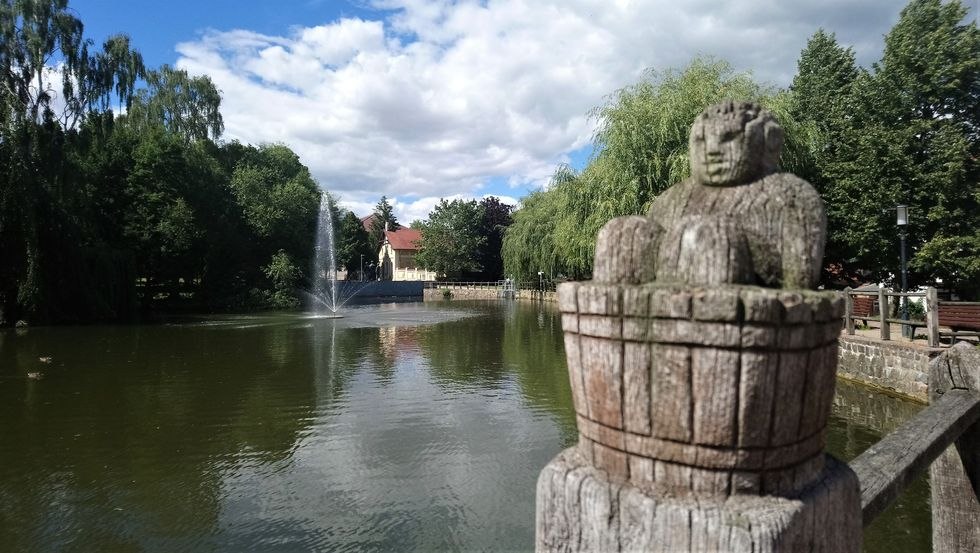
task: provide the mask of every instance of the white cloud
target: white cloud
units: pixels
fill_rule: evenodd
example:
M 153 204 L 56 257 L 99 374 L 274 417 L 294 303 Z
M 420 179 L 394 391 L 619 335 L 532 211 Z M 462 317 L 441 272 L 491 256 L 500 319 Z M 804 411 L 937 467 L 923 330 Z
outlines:
M 729 60 L 739 69 L 753 70 L 760 80 L 786 86 L 795 72 L 795 62 L 808 36 L 821 26 L 836 33 L 843 44 L 854 44 L 862 64 L 879 56 L 882 36 L 895 21 L 902 4 L 884 0 L 855 3 L 850 0 L 803 0 L 794 3 L 760 0 L 670 2 L 666 0 L 494 0 L 486 1 L 378 0 L 378 21 L 344 18 L 322 25 L 295 28 L 286 36 L 269 36 L 245 30 L 208 31 L 197 41 L 180 44 L 178 66 L 194 73 L 208 73 L 222 91 L 226 136 L 251 143 L 284 142 L 295 150 L 322 184 L 351 206 L 373 206 L 382 194 L 396 198 L 396 214 L 406 222 L 425 216 L 439 197 L 474 197 L 507 189 L 487 190 L 488 181 L 509 183 L 515 195 L 547 181 L 557 163 L 567 161 L 568 153 L 587 144 L 593 129 L 587 113 L 613 91 L 639 79 L 644 68 L 684 67 L 694 55 L 707 54 Z

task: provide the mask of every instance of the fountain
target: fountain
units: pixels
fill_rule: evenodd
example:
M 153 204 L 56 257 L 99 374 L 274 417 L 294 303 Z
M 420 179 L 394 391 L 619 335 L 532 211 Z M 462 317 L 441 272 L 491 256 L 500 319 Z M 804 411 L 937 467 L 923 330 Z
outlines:
M 307 309 L 323 317 L 338 318 L 342 316 L 336 313 L 342 306 L 372 282 L 339 282 L 337 275 L 334 228 L 332 212 L 330 208 L 330 196 L 325 192 L 321 197 L 317 223 L 316 238 L 312 271 L 312 289 L 308 291 L 301 291 L 307 299 Z

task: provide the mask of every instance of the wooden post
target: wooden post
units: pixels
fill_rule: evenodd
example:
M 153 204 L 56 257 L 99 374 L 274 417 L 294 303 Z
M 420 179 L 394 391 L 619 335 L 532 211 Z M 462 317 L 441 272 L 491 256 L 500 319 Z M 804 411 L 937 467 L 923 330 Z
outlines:
M 884 288 L 880 287 L 878 289 L 879 312 L 880 324 L 880 338 L 883 340 L 890 340 L 890 323 L 886 322 L 890 314 L 889 301 Z
M 846 330 L 848 335 L 855 335 L 855 327 L 853 315 L 854 313 L 853 302 L 853 298 L 850 287 L 846 287 L 844 291 L 845 319 L 844 319 Z
M 940 340 L 938 314 L 939 306 L 937 291 L 934 287 L 928 287 L 926 291 L 925 307 L 926 315 L 928 342 L 930 347 L 940 347 Z
M 823 203 L 807 182 L 776 170 L 783 133 L 769 114 L 753 105 L 728 102 L 709 107 L 695 122 L 691 135 L 692 178 L 674 185 L 655 200 L 649 217 L 622 217 L 611 220 L 598 232 L 592 281 L 560 284 L 558 293 L 572 395 L 577 416 L 579 443 L 556 456 L 541 472 L 537 487 L 536 550 L 541 551 L 777 552 L 798 551 L 855 553 L 861 549 L 862 523 L 858 480 L 852 470 L 823 451 L 834 390 L 838 348 L 845 301 L 838 293 L 809 291 L 819 278 L 826 230 Z M 732 138 L 734 128 L 749 136 Z M 755 144 L 765 152 L 744 151 Z
M 975 423 L 934 462 L 930 469 L 933 537 L 933 551 L 939 553 L 960 553 L 980 551 L 980 443 L 980 423 Z M 964 342 L 959 342 L 935 360 L 930 368 L 930 397 L 933 402 L 951 389 L 961 389 L 980 394 L 980 350 Z

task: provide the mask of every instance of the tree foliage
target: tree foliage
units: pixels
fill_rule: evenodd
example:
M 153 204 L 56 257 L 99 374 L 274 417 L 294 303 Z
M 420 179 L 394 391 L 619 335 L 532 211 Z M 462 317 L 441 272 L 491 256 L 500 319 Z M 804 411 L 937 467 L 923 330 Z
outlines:
M 594 140 L 595 154 L 580 174 L 564 166 L 556 171 L 547 189 L 533 193 L 523 200 L 503 241 L 503 256 L 506 273 L 522 279 L 536 278 L 538 270 L 553 276 L 584 278 L 591 273 L 596 234 L 603 224 L 615 216 L 644 213 L 658 193 L 689 175 L 687 144 L 691 121 L 707 106 L 727 97 L 754 99 L 781 115 L 788 109 L 785 95 L 755 83 L 748 73 L 736 73 L 726 61 L 698 58 L 682 71 L 649 72 L 644 80 L 618 91 L 592 113 L 599 121 Z M 790 149 L 795 152 L 801 150 L 790 138 Z M 794 163 L 806 157 L 801 155 L 793 158 Z
M 254 147 L 233 142 L 221 145 L 211 141 L 221 132 L 220 95 L 209 80 L 167 67 L 148 71 L 126 35 L 111 36 L 98 48 L 83 35 L 83 26 L 64 0 L 0 0 L 0 261 L 0 323 L 111 320 L 132 318 L 142 311 L 178 307 L 220 309 L 279 304 L 287 282 L 300 278 L 311 253 L 320 191 L 294 153 L 282 145 Z M 282 278 L 286 260 L 297 270 L 291 280 Z M 130 108 L 122 117 L 111 112 L 117 106 Z
M 378 252 L 383 241 L 383 234 L 386 229 L 393 231 L 398 230 L 400 226 L 394 213 L 394 209 L 389 200 L 386 196 L 382 196 L 378 203 L 377 203 L 373 212 L 374 217 L 371 223 L 369 235 L 370 246 L 373 252 Z
M 446 275 L 449 279 L 457 278 L 463 271 L 479 271 L 481 267 L 479 261 L 480 249 L 487 241 L 486 237 L 479 233 L 484 214 L 484 207 L 474 200 L 466 201 L 459 199 L 448 201 L 441 198 L 425 222 L 420 223 L 421 238 L 420 249 L 415 259 L 421 267 Z
M 145 77 L 148 88 L 140 90 L 132 99 L 127 117 L 133 125 L 142 128 L 153 126 L 162 126 L 172 133 L 190 140 L 216 139 L 223 131 L 223 120 L 219 110 L 221 95 L 208 76 L 190 77 L 186 71 L 175 69 L 166 64 L 157 70 L 149 71 Z
M 912 0 L 902 12 L 899 21 L 886 37 L 883 58 L 869 70 L 855 70 L 850 50 L 839 47 L 830 35 L 818 31 L 802 54 L 794 94 L 799 115 L 810 129 L 821 189 L 828 206 L 829 232 L 828 260 L 868 272 L 869 279 L 888 280 L 899 274 L 899 249 L 893 207 L 898 204 L 909 205 L 911 215 L 908 229 L 913 283 L 928 283 L 937 278 L 973 296 L 980 290 L 980 248 L 980 189 L 977 184 L 980 145 L 980 35 L 975 24 L 963 21 L 967 10 L 958 2 L 943 3 L 937 0 Z
M 371 249 L 368 233 L 359 218 L 352 212 L 346 211 L 340 220 L 340 224 L 336 235 L 336 261 L 338 266 L 342 266 L 346 270 L 348 279 L 363 278 L 359 273 L 363 268 L 366 274 L 376 263 L 377 252 Z
M 483 213 L 476 234 L 485 238 L 485 242 L 480 246 L 477 252 L 477 262 L 481 268 L 470 276 L 475 279 L 486 281 L 500 280 L 504 278 L 503 260 L 501 256 L 503 237 L 506 230 L 513 222 L 511 214 L 514 207 L 503 203 L 496 197 L 489 195 L 478 203 Z
M 829 230 L 826 261 L 864 275 L 869 280 L 889 280 L 899 274 L 899 251 L 893 206 L 909 205 L 912 219 L 908 229 L 913 284 L 941 281 L 971 297 L 980 294 L 980 57 L 980 38 L 976 24 L 964 19 L 968 12 L 959 1 L 911 0 L 886 38 L 883 58 L 869 69 L 858 68 L 853 50 L 838 44 L 833 34 L 818 29 L 801 52 L 797 74 L 788 92 L 759 86 L 746 74 L 734 73 L 725 62 L 697 59 L 681 72 L 652 73 L 644 80 L 619 91 L 593 112 L 599 122 L 594 141 L 595 154 L 580 174 L 564 166 L 557 170 L 548 187 L 524 198 L 504 239 L 503 254 L 507 273 L 526 279 L 538 272 L 583 279 L 590 275 L 595 238 L 600 227 L 613 216 L 644 213 L 653 197 L 688 174 L 687 135 L 691 122 L 704 107 L 726 97 L 755 100 L 773 112 L 786 134 L 781 167 L 812 181 L 827 203 Z

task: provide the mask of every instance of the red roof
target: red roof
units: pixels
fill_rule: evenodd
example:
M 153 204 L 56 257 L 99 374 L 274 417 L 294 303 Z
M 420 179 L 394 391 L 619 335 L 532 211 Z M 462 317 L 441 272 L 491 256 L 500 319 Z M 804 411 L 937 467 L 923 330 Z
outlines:
M 366 231 L 371 232 L 374 221 L 377 217 L 376 213 L 372 213 L 364 217 L 360 218 L 361 223 Z
M 418 242 L 421 240 L 421 231 L 409 228 L 402 228 L 396 231 L 385 231 L 385 239 L 390 243 L 392 248 L 396 250 L 419 250 Z

